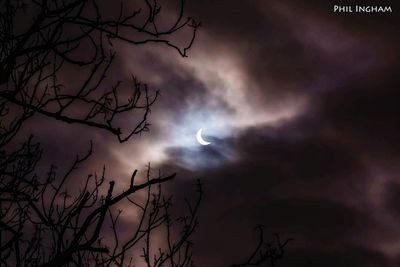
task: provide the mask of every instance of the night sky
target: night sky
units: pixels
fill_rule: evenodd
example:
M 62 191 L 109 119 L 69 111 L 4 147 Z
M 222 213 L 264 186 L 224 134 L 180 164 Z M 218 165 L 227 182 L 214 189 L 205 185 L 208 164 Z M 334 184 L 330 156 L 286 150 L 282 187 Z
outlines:
M 43 165 L 56 164 L 62 169 L 66 162 L 73 160 L 75 154 L 85 152 L 92 138 L 94 145 L 94 156 L 78 171 L 82 174 L 100 170 L 106 164 L 108 176 L 115 180 L 120 189 L 129 184 L 130 175 L 135 168 L 143 175 L 149 161 L 155 174 L 177 172 L 177 178 L 166 187 L 176 202 L 192 195 L 196 179 L 200 177 L 204 184 L 205 196 L 200 213 L 200 225 L 194 236 L 196 265 L 211 267 L 224 266 L 242 260 L 256 243 L 255 225 L 264 224 L 267 236 L 277 232 L 284 238 L 292 238 L 280 266 L 400 266 L 400 165 L 399 82 L 400 58 L 398 9 L 393 4 L 394 13 L 362 14 L 334 14 L 332 2 L 326 1 L 302 3 L 298 1 L 278 1 L 205 0 L 188 2 L 186 12 L 203 23 L 187 59 L 166 46 L 154 44 L 136 47 L 125 44 L 115 44 L 118 52 L 116 61 L 108 76 L 114 79 L 128 79 L 132 73 L 152 88 L 160 90 L 161 96 L 152 109 L 150 131 L 121 144 L 105 132 L 94 131 L 83 126 L 68 125 L 38 116 L 25 125 L 44 146 Z M 212 143 L 201 147 L 194 137 L 199 128 L 203 128 L 204 138 Z M 80 78 L 64 72 L 64 81 L 72 83 Z M 134 124 L 136 118 L 125 118 L 124 125 Z M 172 4 L 166 11 L 173 16 L 174 9 Z

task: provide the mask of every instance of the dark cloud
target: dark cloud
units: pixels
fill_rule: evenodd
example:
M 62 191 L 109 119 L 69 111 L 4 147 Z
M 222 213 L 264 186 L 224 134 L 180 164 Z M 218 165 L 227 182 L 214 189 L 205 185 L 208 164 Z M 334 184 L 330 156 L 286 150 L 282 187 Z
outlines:
M 390 182 L 387 186 L 385 192 L 385 203 L 389 214 L 394 215 L 397 220 L 400 216 L 400 205 L 399 207 L 400 199 L 400 186 L 398 183 L 394 182 Z
M 398 88 L 399 82 L 398 75 L 392 71 L 398 67 L 393 66 L 393 70 L 386 70 L 386 73 L 375 73 L 371 74 L 374 78 L 371 82 L 371 76 L 368 77 L 360 76 L 341 90 L 330 92 L 320 98 L 321 115 L 324 124 L 328 127 L 335 128 L 339 132 L 344 133 L 350 138 L 357 142 L 367 150 L 374 150 L 382 153 L 396 153 L 398 150 L 400 128 L 397 119 L 400 113 L 400 110 L 396 100 L 399 96 Z
M 380 266 L 390 266 L 390 262 L 385 257 L 385 256 L 378 252 L 357 247 L 343 245 L 342 247 L 334 250 L 331 249 L 327 250 L 319 249 L 313 247 L 308 249 L 301 249 L 293 251 L 293 255 L 281 266 L 299 266 L 304 267 L 329 266 L 327 267 L 342 266 L 348 267 L 355 266 L 377 267 Z
M 204 30 L 208 41 L 199 46 L 229 54 L 239 59 L 241 70 L 247 75 L 250 95 L 256 93 L 265 105 L 285 106 L 284 98 L 291 95 L 301 95 L 309 99 L 303 115 L 274 126 L 263 125 L 245 129 L 236 137 L 224 138 L 223 145 L 235 151 L 239 158 L 227 161 L 222 148 L 191 152 L 184 147 L 169 149 L 169 161 L 165 163 L 164 170 L 176 170 L 180 177 L 171 191 L 182 197 L 190 181 L 189 177 L 203 177 L 207 196 L 202 211 L 202 220 L 197 237 L 197 258 L 201 265 L 218 266 L 231 263 L 249 250 L 252 239 L 251 229 L 258 224 L 264 224 L 270 233 L 277 232 L 295 239 L 289 246 L 283 266 L 393 266 L 399 262 L 393 249 L 396 245 L 399 225 L 392 216 L 398 217 L 398 157 L 399 131 L 397 119 L 399 114 L 397 62 L 399 58 L 396 14 L 343 16 L 332 14 L 332 3 L 327 1 L 301 3 L 292 1 L 253 2 L 233 1 L 203 2 L 191 4 L 191 11 L 204 21 Z M 195 157 L 218 163 L 209 168 L 194 170 L 178 162 Z
M 361 254 L 372 258 L 369 262 L 378 264 L 386 261 L 379 252 L 374 252 L 377 256 L 371 256 L 370 251 L 377 249 L 364 236 L 366 232 L 380 232 L 385 235 L 383 228 L 369 211 L 354 203 L 362 183 L 368 183 L 368 175 L 360 162 L 362 157 L 352 153 L 344 146 L 334 140 L 324 139 L 319 136 L 320 132 L 310 131 L 302 137 L 294 139 L 275 133 L 273 129 L 252 129 L 231 142 L 241 156 L 241 160 L 209 169 L 192 172 L 172 166 L 167 168 L 177 170 L 180 178 L 202 176 L 205 184 L 206 200 L 202 209 L 202 222 L 200 228 L 198 245 L 201 252 L 198 258 L 208 257 L 207 266 L 219 266 L 217 262 L 230 263 L 232 254 L 242 256 L 251 243 L 251 229 L 258 224 L 264 224 L 269 233 L 279 232 L 285 236 L 294 238 L 293 247 L 289 246 L 287 257 L 287 263 L 296 261 L 302 264 L 308 262 L 313 266 L 320 266 L 322 259 L 318 253 L 327 253 L 336 258 L 332 265 L 342 262 L 347 266 L 364 266 Z M 181 187 L 177 181 L 178 188 L 172 190 L 177 193 L 178 198 L 184 194 L 189 182 L 184 182 Z M 218 248 L 218 256 L 204 256 Z M 352 251 L 361 255 L 351 260 Z M 246 240 L 246 242 L 231 242 L 231 240 Z M 225 244 L 223 248 L 219 247 L 221 243 Z M 177 153 L 172 158 L 176 161 Z M 367 197 L 364 192 L 361 197 Z M 187 156 L 184 152 L 180 156 Z M 302 253 L 296 254 L 301 249 Z M 342 191 L 346 187 L 348 191 Z
M 240 59 L 243 70 L 248 76 L 248 83 L 254 93 L 260 90 L 265 104 L 272 105 L 279 105 L 283 98 L 293 95 L 309 95 L 322 90 L 335 89 L 342 86 L 355 75 L 364 76 L 367 70 L 375 69 L 392 62 L 399 56 L 395 45 L 396 35 L 395 21 L 397 13 L 381 17 L 373 16 L 339 16 L 332 13 L 332 2 L 326 1 L 300 3 L 293 1 L 273 1 L 266 3 L 261 2 L 221 1 L 211 3 L 192 4 L 194 13 L 204 21 L 204 29 L 210 36 L 214 47 L 221 47 L 222 54 L 224 50 L 235 51 L 234 55 Z

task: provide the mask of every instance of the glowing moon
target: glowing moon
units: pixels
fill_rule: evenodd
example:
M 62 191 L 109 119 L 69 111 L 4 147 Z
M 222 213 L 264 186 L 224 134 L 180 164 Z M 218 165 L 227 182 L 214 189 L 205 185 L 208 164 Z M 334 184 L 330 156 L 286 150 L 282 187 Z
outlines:
M 206 141 L 205 141 L 202 136 L 202 131 L 203 129 L 201 128 L 197 131 L 196 138 L 199 144 L 204 145 L 208 145 L 211 143 Z

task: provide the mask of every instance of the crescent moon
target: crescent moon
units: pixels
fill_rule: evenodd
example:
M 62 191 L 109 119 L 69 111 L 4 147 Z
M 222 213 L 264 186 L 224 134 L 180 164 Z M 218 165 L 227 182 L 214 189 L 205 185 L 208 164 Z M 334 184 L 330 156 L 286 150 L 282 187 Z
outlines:
M 206 146 L 204 145 L 208 145 L 211 143 L 206 141 L 205 141 L 202 136 L 202 131 L 203 129 L 201 128 L 197 131 L 196 138 L 199 144 L 203 145 Z

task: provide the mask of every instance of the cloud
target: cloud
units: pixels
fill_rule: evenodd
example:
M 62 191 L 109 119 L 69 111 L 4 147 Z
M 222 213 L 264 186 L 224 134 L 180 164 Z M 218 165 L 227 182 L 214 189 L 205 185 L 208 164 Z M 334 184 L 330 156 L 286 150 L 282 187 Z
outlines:
M 400 243 L 398 218 L 399 172 L 399 93 L 397 33 L 392 17 L 332 16 L 328 1 L 304 5 L 290 1 L 224 1 L 192 1 L 189 12 L 203 21 L 204 25 L 188 58 L 181 58 L 174 52 L 160 46 L 136 47 L 123 47 L 111 76 L 128 78 L 133 73 L 152 88 L 161 90 L 161 97 L 152 110 L 150 132 L 121 145 L 105 134 L 45 121 L 42 129 L 34 129 L 34 124 L 28 125 L 43 141 L 47 154 L 46 163 L 51 159 L 62 163 L 67 158 L 73 157 L 69 150 L 74 151 L 93 138 L 95 145 L 95 158 L 82 172 L 97 169 L 104 163 L 110 168 L 110 175 L 123 186 L 135 168 L 143 169 L 149 161 L 164 173 L 178 172 L 178 179 L 169 185 L 168 191 L 180 200 L 189 193 L 195 177 L 204 179 L 206 196 L 200 216 L 200 226 L 195 238 L 198 266 L 219 266 L 240 260 L 252 242 L 252 227 L 265 223 L 268 233 L 277 232 L 296 239 L 289 246 L 283 266 L 388 266 L 398 264 Z M 195 132 L 201 127 L 213 144 L 204 148 L 195 143 Z M 123 124 L 129 126 L 132 121 L 129 117 Z
M 367 30 L 362 27 L 369 22 L 357 18 L 352 20 L 358 23 L 346 27 L 337 17 L 325 16 L 324 5 L 300 7 L 290 2 L 280 5 L 272 4 L 255 10 L 250 4 L 233 3 L 230 10 L 224 9 L 229 3 L 217 3 L 216 9 L 207 14 L 205 6 L 195 9 L 210 23 L 205 26 L 208 44 L 215 49 L 208 52 L 214 60 L 209 64 L 205 51 L 198 67 L 206 73 L 209 66 L 212 74 L 222 70 L 221 78 L 239 77 L 244 86 L 231 85 L 247 96 L 257 96 L 255 101 L 245 97 L 241 104 L 251 110 L 246 117 L 289 108 L 296 103 L 302 103 L 295 115 L 271 124 L 262 120 L 235 130 L 235 135 L 222 136 L 222 147 L 213 153 L 204 151 L 189 151 L 182 145 L 168 150 L 164 170 L 177 170 L 179 179 L 171 191 L 181 196 L 191 177 L 204 177 L 206 196 L 197 242 L 199 263 L 209 266 L 218 266 L 231 263 L 245 253 L 251 243 L 251 229 L 258 224 L 265 224 L 270 233 L 277 232 L 296 239 L 289 247 L 283 266 L 339 266 L 390 266 L 398 261 L 398 222 L 392 218 L 396 213 L 396 183 L 398 170 L 394 167 L 398 161 L 397 147 L 398 125 L 395 121 L 399 112 L 396 104 L 398 81 L 393 57 L 398 58 L 398 53 L 393 53 L 391 25 L 381 32 L 386 19 Z M 211 167 L 194 169 L 180 163 L 186 159 L 196 157 L 202 160 Z M 223 151 L 227 146 L 237 155 L 234 161 L 226 160 Z M 218 55 L 229 58 L 228 67 L 218 67 Z M 200 74 L 206 89 L 212 87 L 210 76 Z M 238 103 L 232 100 L 234 110 L 240 110 Z M 223 158 L 223 164 L 212 165 L 207 161 L 218 162 Z M 235 65 L 238 75 L 230 75 Z M 197 61 L 190 62 L 196 70 Z

